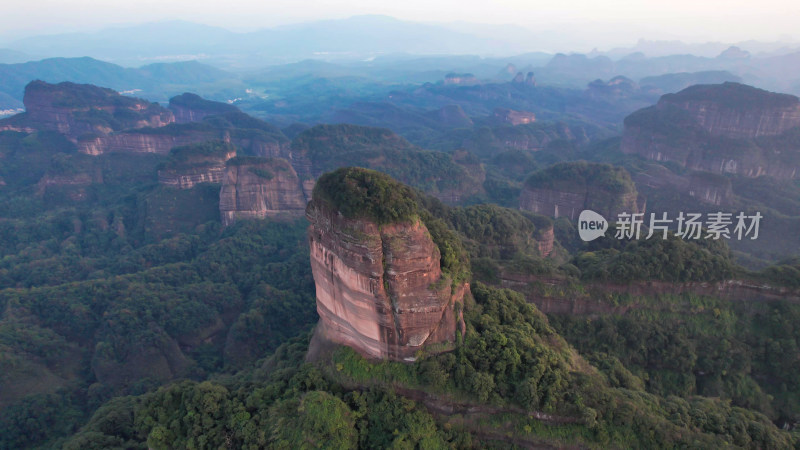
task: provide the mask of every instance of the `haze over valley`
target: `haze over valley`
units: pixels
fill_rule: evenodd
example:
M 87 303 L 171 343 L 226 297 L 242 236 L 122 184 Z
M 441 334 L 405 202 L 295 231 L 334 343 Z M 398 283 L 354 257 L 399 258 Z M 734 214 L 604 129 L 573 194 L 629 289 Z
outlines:
M 800 44 L 793 34 L 797 7 L 687 4 L 565 2 L 561 4 L 406 3 L 387 6 L 232 2 L 226 9 L 204 2 L 96 4 L 75 0 L 72 9 L 50 4 L 35 21 L 25 13 L 42 2 L 10 7 L 0 39 L 0 448 L 101 449 L 242 448 L 798 448 L 800 442 Z

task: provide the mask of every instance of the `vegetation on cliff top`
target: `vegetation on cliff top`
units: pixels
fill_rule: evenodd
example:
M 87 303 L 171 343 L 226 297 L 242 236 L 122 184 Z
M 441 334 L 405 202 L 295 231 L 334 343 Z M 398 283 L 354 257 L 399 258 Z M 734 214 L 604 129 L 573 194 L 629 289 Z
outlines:
M 739 83 L 730 82 L 719 84 L 693 85 L 675 94 L 667 94 L 662 97 L 662 101 L 667 102 L 698 101 L 705 101 L 712 102 L 724 107 L 735 109 L 774 108 L 784 108 L 797 105 L 799 101 L 797 97 L 787 94 L 779 94 Z
M 69 82 L 54 84 L 47 83 L 38 79 L 29 83 L 25 89 L 26 98 L 32 95 L 39 96 L 48 96 L 54 106 L 68 108 L 89 108 L 103 106 L 130 107 L 142 103 L 150 103 L 143 100 L 121 95 L 112 89 L 104 88 L 88 84 L 80 84 Z
M 636 192 L 635 186 L 626 169 L 606 164 L 579 161 L 559 163 L 533 174 L 526 180 L 525 185 L 529 188 L 548 189 L 582 193 L 589 192 L 601 191 L 611 194 L 617 194 L 622 195 Z
M 328 205 L 348 218 L 357 219 L 362 218 L 374 221 L 378 224 L 384 224 L 411 220 L 418 215 L 418 208 L 413 191 L 407 186 L 393 179 L 384 173 L 362 168 L 349 167 L 339 169 L 323 175 L 317 180 L 313 192 L 313 200 Z
M 187 92 L 170 98 L 169 103 L 170 107 L 174 106 L 183 107 L 194 110 L 199 110 L 207 114 L 221 114 L 229 112 L 237 112 L 239 111 L 237 107 L 226 103 L 211 101 L 203 98 L 196 94 Z
M 186 145 L 173 148 L 170 152 L 167 160 L 160 165 L 158 169 L 175 169 L 181 167 L 189 167 L 223 162 L 229 154 L 236 154 L 236 147 L 228 143 L 217 140 L 213 140 L 200 143 Z

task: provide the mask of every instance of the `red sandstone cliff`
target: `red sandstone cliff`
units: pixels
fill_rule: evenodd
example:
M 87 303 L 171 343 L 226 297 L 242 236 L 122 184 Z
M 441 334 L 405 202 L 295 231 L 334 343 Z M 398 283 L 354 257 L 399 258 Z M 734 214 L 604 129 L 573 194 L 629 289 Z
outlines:
M 153 127 L 161 127 L 174 121 L 174 116 L 169 110 L 144 100 L 122 96 L 112 90 L 89 85 L 70 83 L 49 84 L 41 81 L 33 81 L 26 86 L 23 102 L 26 109 L 25 115 L 4 120 L 0 124 L 0 128 L 19 129 L 24 131 L 37 130 L 53 130 L 63 134 L 75 142 L 80 135 L 89 134 L 104 136 L 114 131 L 130 128 Z
M 625 153 L 636 153 L 646 158 L 661 161 L 674 161 L 688 168 L 720 174 L 730 173 L 751 177 L 766 175 L 784 179 L 800 177 L 800 141 L 797 136 L 800 125 L 800 100 L 794 96 L 773 93 L 735 83 L 725 83 L 720 85 L 695 85 L 678 93 L 663 96 L 655 106 L 638 111 L 626 118 L 621 150 Z
M 220 209 L 221 219 L 224 226 L 232 225 L 237 219 L 260 218 L 293 218 L 302 217 L 306 207 L 306 200 L 300 180 L 291 165 L 284 159 L 238 158 L 230 161 L 225 170 L 220 193 Z
M 467 289 L 466 283 L 457 286 L 453 292 L 451 280 L 442 274 L 440 267 L 440 253 L 423 223 L 418 220 L 408 223 L 397 223 L 379 226 L 368 220 L 347 219 L 338 212 L 313 201 L 309 204 L 306 215 L 311 223 L 308 234 L 311 250 L 311 263 L 317 291 L 317 307 L 320 318 L 318 333 L 327 340 L 352 347 L 367 357 L 412 361 L 416 352 L 428 345 L 454 342 L 457 324 L 456 304 L 460 304 Z

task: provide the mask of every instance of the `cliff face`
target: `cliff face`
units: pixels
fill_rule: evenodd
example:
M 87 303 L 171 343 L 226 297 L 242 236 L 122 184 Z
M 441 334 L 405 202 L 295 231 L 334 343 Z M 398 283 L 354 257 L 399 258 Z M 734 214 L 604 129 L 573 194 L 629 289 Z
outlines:
M 454 305 L 462 302 L 466 289 L 466 284 L 460 286 L 452 293 L 450 279 L 443 276 L 440 267 L 440 252 L 431 239 L 426 227 L 420 221 L 379 226 L 369 220 L 353 220 L 345 218 L 339 213 L 313 202 L 307 208 L 307 217 L 311 223 L 308 234 L 311 250 L 311 263 L 317 291 L 317 307 L 320 318 L 320 333 L 330 341 L 350 346 L 368 357 L 408 361 L 413 361 L 415 353 L 426 345 L 454 341 L 457 321 Z
M 182 189 L 190 189 L 200 183 L 222 183 L 226 169 L 226 162 L 236 156 L 235 148 L 231 146 L 223 146 L 221 151 L 210 154 L 202 154 L 188 155 L 184 161 L 169 164 L 158 171 L 158 180 L 160 184 L 175 187 Z M 178 147 L 177 151 L 181 151 Z
M 195 132 L 182 134 L 152 133 L 144 133 L 133 131 L 80 139 L 77 144 L 79 152 L 91 155 L 97 155 L 114 152 L 129 153 L 152 153 L 165 155 L 169 153 L 172 148 L 211 140 L 218 137 L 218 133 L 206 132 Z
M 513 125 L 529 124 L 535 122 L 536 118 L 534 113 L 526 111 L 518 111 L 501 108 L 496 108 L 494 112 L 495 117 L 501 121 Z
M 198 122 L 207 116 L 240 111 L 235 106 L 224 103 L 211 101 L 205 99 L 195 94 L 187 93 L 170 98 L 169 109 L 174 113 L 176 123 L 181 123 Z
M 479 80 L 472 74 L 468 73 L 459 74 L 455 73 L 450 73 L 445 76 L 444 81 L 444 85 L 474 85 L 479 84 Z
M 303 217 L 307 201 L 301 184 L 295 171 L 287 161 L 280 159 L 244 158 L 230 161 L 225 170 L 223 178 L 219 204 L 222 223 L 226 226 L 233 224 L 237 219 L 260 218 L 290 218 Z
M 728 82 L 719 85 L 702 85 L 690 87 L 676 94 L 664 95 L 659 102 L 659 106 L 674 105 L 688 112 L 700 126 L 713 135 L 735 138 L 751 138 L 781 134 L 791 128 L 800 126 L 800 102 L 797 97 L 767 92 L 736 83 Z
M 769 92 L 736 83 L 727 82 L 720 85 L 695 85 L 678 93 L 663 96 L 656 106 L 638 111 L 625 119 L 625 128 L 621 148 L 624 153 L 636 153 L 646 158 L 661 161 L 674 161 L 688 168 L 720 174 L 730 173 L 751 177 L 767 175 L 783 179 L 796 178 L 800 172 L 800 140 L 797 135 L 800 124 L 800 101 L 797 97 Z
M 171 112 L 155 104 L 139 99 L 122 96 L 112 90 L 89 85 L 81 85 L 67 82 L 54 85 L 35 80 L 26 86 L 23 102 L 26 109 L 25 119 L 22 125 L 38 130 L 53 130 L 65 135 L 74 141 L 83 134 L 107 135 L 113 131 L 130 128 L 160 127 L 175 121 Z
M 537 240 L 537 248 L 541 256 L 546 257 L 550 255 L 553 251 L 555 238 L 554 237 L 554 227 L 551 225 L 550 227 L 543 231 L 540 235 Z
M 576 163 L 561 163 L 531 176 L 526 182 L 520 195 L 519 204 L 520 209 L 552 217 L 566 217 L 574 221 L 584 209 L 592 209 L 612 221 L 622 212 L 635 213 L 645 212 L 644 199 L 640 198 L 628 173 L 623 169 L 600 164 L 578 162 Z

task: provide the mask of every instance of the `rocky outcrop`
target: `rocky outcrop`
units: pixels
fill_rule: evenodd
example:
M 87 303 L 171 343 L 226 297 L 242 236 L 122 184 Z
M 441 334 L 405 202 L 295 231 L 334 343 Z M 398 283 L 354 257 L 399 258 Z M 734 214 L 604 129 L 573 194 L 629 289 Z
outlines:
M 542 230 L 538 233 L 536 241 L 537 243 L 537 248 L 541 256 L 545 257 L 549 256 L 552 252 L 554 248 L 555 237 L 554 236 L 554 228 L 551 224 L 549 227 L 544 230 Z
M 129 128 L 160 127 L 175 121 L 171 112 L 153 103 L 130 97 L 121 96 L 115 91 L 90 85 L 65 82 L 54 85 L 40 81 L 33 81 L 26 86 L 23 100 L 26 110 L 22 123 L 15 124 L 21 128 L 58 131 L 75 142 L 79 136 L 86 134 L 105 135 L 115 131 Z
M 518 111 L 501 108 L 494 109 L 495 118 L 505 123 L 508 123 L 512 125 L 528 124 L 536 121 L 536 117 L 534 113 L 526 111 Z
M 316 287 L 317 308 L 320 318 L 317 333 L 329 341 L 349 346 L 369 358 L 414 361 L 417 351 L 435 344 L 454 343 L 458 320 L 456 304 L 461 304 L 467 288 L 467 283 L 456 284 L 441 270 L 439 249 L 424 224 L 417 218 L 382 224 L 373 219 L 348 217 L 325 201 L 315 188 L 314 198 L 309 204 L 306 215 L 311 224 L 308 231 L 312 269 Z M 341 175 L 341 170 L 327 176 Z
M 668 189 L 687 194 L 703 202 L 716 205 L 729 205 L 733 198 L 733 193 L 730 179 L 724 176 L 703 172 L 694 172 L 687 175 L 678 175 L 661 165 L 653 163 L 647 166 L 640 172 L 636 174 L 634 178 L 636 185 L 641 187 L 645 186 L 652 189 Z
M 219 141 L 196 145 L 173 148 L 170 154 L 170 159 L 158 170 L 158 180 L 160 184 L 189 190 L 199 183 L 221 183 L 226 170 L 226 162 L 236 156 L 236 149 L 232 145 Z
M 663 96 L 656 106 L 638 111 L 625 119 L 625 128 L 621 148 L 624 153 L 638 154 L 646 158 L 661 161 L 674 161 L 688 168 L 720 174 L 730 173 L 751 177 L 767 175 L 783 179 L 797 178 L 800 174 L 800 100 L 794 96 L 772 93 L 736 83 L 728 82 L 719 85 L 696 85 L 677 93 Z
M 529 211 L 535 213 L 555 217 L 567 217 L 575 221 L 582 210 L 587 209 L 586 204 L 587 192 L 568 192 L 546 189 L 532 188 L 526 189 L 521 192 L 519 206 L 521 210 Z
M 725 205 L 730 204 L 733 196 L 732 186 L 730 179 L 722 176 L 703 173 L 695 173 L 689 176 L 689 184 L 688 191 L 689 195 L 698 199 L 706 203 L 717 205 Z
M 533 72 L 529 72 L 524 76 L 522 72 L 518 72 L 512 80 L 512 83 L 523 84 L 529 86 L 535 87 L 537 85 L 536 82 L 535 77 Z
M 85 136 L 78 140 L 77 144 L 79 152 L 91 155 L 98 155 L 108 153 L 152 153 L 166 155 L 175 147 L 193 144 L 221 138 L 221 133 L 212 131 L 182 132 L 158 132 L 158 130 L 148 129 L 144 130 L 133 130 L 101 136 Z
M 176 123 L 200 122 L 207 116 L 239 111 L 237 107 L 229 104 L 207 100 L 195 94 L 189 93 L 184 93 L 170 99 L 168 108 L 174 113 Z
M 249 157 L 232 159 L 228 162 L 222 181 L 219 204 L 222 223 L 225 227 L 241 219 L 266 218 L 278 219 L 303 217 L 306 206 L 306 198 L 303 191 L 303 187 L 295 171 L 287 161 L 282 159 L 269 159 Z
M 444 81 L 444 85 L 475 85 L 479 83 L 478 79 L 472 74 L 468 73 L 461 74 L 455 73 L 450 73 L 445 76 Z
M 659 106 L 674 105 L 688 112 L 700 126 L 712 135 L 734 138 L 753 138 L 761 136 L 775 136 L 800 125 L 800 99 L 790 95 L 773 93 L 737 83 L 727 82 L 720 85 L 701 85 L 688 88 L 676 94 L 669 94 L 662 97 L 659 102 Z
M 621 213 L 637 213 L 644 212 L 645 206 L 644 201 L 638 194 L 634 184 L 626 170 L 608 165 L 582 162 L 557 164 L 528 178 L 520 195 L 519 209 L 552 217 L 567 217 L 571 220 L 576 220 L 583 209 L 592 209 L 612 221 Z

